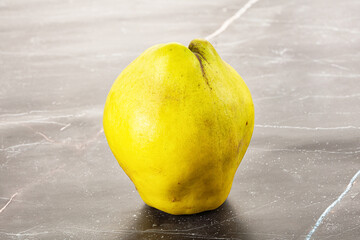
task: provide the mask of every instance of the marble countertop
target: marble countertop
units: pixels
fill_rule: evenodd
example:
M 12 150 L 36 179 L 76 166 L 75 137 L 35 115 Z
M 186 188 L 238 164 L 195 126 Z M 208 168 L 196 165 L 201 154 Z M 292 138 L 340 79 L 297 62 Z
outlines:
M 172 1 L 159 0 L 149 1 L 84 1 L 43 0 L 31 1 L 0 0 L 0 239 L 252 239 L 304 239 L 355 240 L 360 234 L 360 3 L 355 0 L 337 1 L 333 0 L 301 1 L 276 0 Z M 172 216 L 145 206 L 131 182 L 118 165 L 107 144 L 102 128 L 102 113 L 107 93 L 118 74 L 145 49 L 155 44 L 175 41 L 187 45 L 193 38 L 208 37 L 222 58 L 235 68 L 244 79 L 252 92 L 256 113 L 255 128 L 252 142 L 237 172 L 229 199 L 217 210 L 190 216 Z

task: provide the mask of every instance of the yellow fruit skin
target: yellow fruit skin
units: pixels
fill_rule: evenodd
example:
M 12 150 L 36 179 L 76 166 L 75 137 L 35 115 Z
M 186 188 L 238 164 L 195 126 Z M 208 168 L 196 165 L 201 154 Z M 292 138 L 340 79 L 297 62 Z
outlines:
M 104 131 L 110 147 L 120 165 L 135 185 L 143 201 L 150 206 L 171 214 L 192 214 L 217 208 L 225 201 L 230 191 L 235 173 L 248 147 L 254 127 L 254 108 L 250 92 L 245 83 L 235 70 L 220 58 L 211 44 L 205 40 L 195 39 L 190 43 L 189 48 L 177 43 L 159 44 L 148 49 L 123 70 L 112 86 L 106 101 L 103 118 Z

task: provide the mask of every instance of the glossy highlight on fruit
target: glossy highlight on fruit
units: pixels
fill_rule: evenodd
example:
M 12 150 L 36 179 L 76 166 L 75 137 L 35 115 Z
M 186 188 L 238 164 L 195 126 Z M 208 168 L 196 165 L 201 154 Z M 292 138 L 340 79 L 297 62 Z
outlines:
M 150 206 L 171 214 L 192 214 L 217 208 L 224 202 L 229 194 L 235 173 L 249 145 L 254 126 L 254 108 L 250 92 L 244 81 L 232 67 L 223 61 L 209 42 L 201 39 L 194 39 L 187 48 L 179 43 L 160 44 L 149 48 L 124 69 L 114 83 L 107 97 L 103 117 L 103 126 L 108 143 L 119 164 L 134 184 L 144 202 Z

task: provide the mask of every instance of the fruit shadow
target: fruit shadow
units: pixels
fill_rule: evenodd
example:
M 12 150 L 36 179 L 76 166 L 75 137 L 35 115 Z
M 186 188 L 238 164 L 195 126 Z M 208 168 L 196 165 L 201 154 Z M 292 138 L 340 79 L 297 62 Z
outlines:
M 222 206 L 215 210 L 205 212 L 191 215 L 181 215 L 177 216 L 168 214 L 148 206 L 144 205 L 138 214 L 138 217 L 132 221 L 128 227 L 131 232 L 124 238 L 118 238 L 121 239 L 128 239 L 133 240 L 144 239 L 155 240 L 162 239 L 166 240 L 171 239 L 234 239 L 232 238 L 247 240 L 251 240 L 252 238 L 247 230 L 246 224 L 236 212 L 227 200 Z

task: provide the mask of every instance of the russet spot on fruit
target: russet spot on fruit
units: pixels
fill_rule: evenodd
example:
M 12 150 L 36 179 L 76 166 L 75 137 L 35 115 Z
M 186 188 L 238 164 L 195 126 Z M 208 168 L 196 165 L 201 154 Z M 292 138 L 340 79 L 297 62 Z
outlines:
M 230 191 L 235 173 L 249 145 L 254 125 L 254 109 L 250 91 L 243 80 L 234 69 L 221 59 L 211 44 L 207 40 L 195 39 L 190 44 L 188 48 L 178 43 L 159 44 L 149 48 L 124 69 L 114 83 L 107 97 L 103 118 L 104 131 L 110 147 L 119 164 L 134 184 L 145 203 L 170 214 L 192 214 L 217 208 L 225 201 Z

